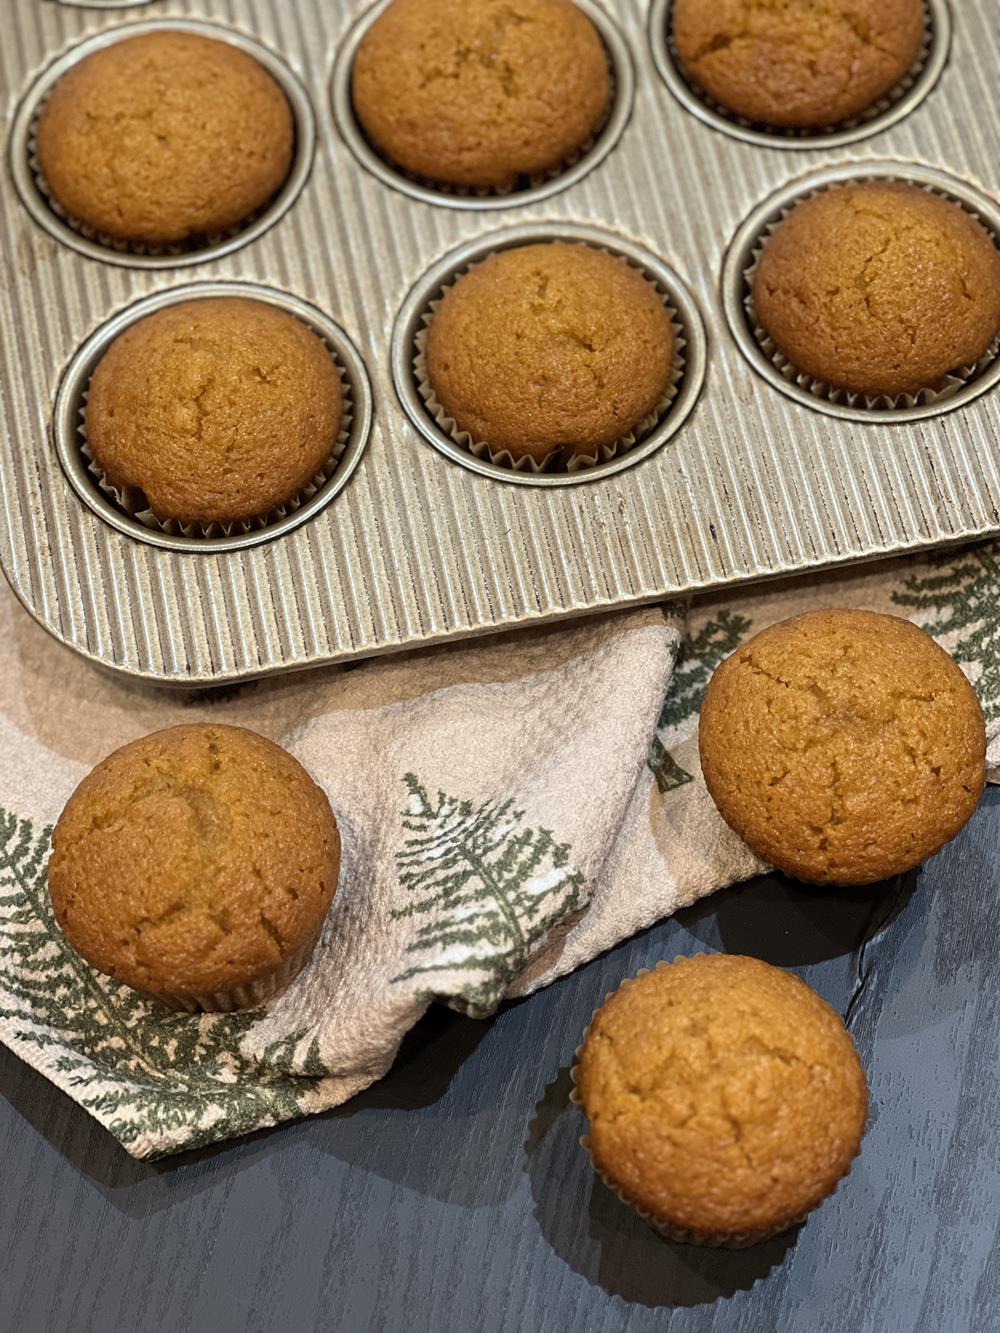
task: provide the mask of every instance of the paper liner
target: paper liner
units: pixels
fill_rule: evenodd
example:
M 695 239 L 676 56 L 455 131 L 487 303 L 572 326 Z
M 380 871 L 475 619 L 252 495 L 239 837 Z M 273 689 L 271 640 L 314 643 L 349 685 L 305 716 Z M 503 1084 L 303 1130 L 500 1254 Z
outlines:
M 159 519 L 149 506 L 145 495 L 140 488 L 115 486 L 93 456 L 86 434 L 86 407 L 89 395 L 89 385 L 82 395 L 77 430 L 80 443 L 80 451 L 87 463 L 87 469 L 102 493 L 124 512 L 150 530 L 187 538 L 208 538 L 227 537 L 261 531 L 299 509 L 316 495 L 332 478 L 348 444 L 354 413 L 350 383 L 335 351 L 318 328 L 299 320 L 320 339 L 330 355 L 341 383 L 342 395 L 342 410 L 340 428 L 327 463 L 295 496 L 264 514 L 250 519 L 229 522 L 183 523 L 176 519 Z
M 476 199 L 505 198 L 538 188 L 557 178 L 580 162 L 595 146 L 610 121 L 618 94 L 616 70 L 609 52 L 604 48 L 609 72 L 609 94 L 606 107 L 591 133 L 580 146 L 554 166 L 543 172 L 526 175 L 513 184 L 505 187 L 474 187 L 445 182 L 408 171 L 386 154 L 365 132 L 359 119 L 354 115 L 358 131 L 366 144 L 389 168 L 403 178 L 421 187 L 453 198 Z
M 924 37 L 913 63 L 897 84 L 863 111 L 851 118 L 821 127 L 798 127 L 778 126 L 765 122 L 750 120 L 715 100 L 689 75 L 674 43 L 672 18 L 668 26 L 667 46 L 675 68 L 689 92 L 717 117 L 739 128 L 768 134 L 776 137 L 806 141 L 861 129 L 876 122 L 906 97 L 924 72 L 936 37 L 933 11 L 924 0 Z
M 626 1194 L 612 1178 L 599 1167 L 594 1158 L 589 1135 L 583 1134 L 578 1141 L 586 1152 L 592 1168 L 604 1185 L 648 1226 L 663 1237 L 674 1242 L 718 1249 L 744 1249 L 764 1242 L 789 1231 L 798 1226 L 838 1188 L 840 1181 L 812 1208 L 771 1228 L 739 1232 L 706 1232 L 678 1227 L 662 1220 L 649 1212 Z M 633 976 L 622 981 L 617 991 L 607 993 L 582 1034 L 582 1040 L 574 1052 L 574 1063 L 570 1070 L 570 1078 L 573 1085 L 569 1101 L 587 1115 L 578 1087 L 579 1061 L 595 1018 L 608 1001 L 635 981 L 651 972 L 665 969 L 692 958 L 711 956 L 702 952 L 694 955 L 676 955 L 671 962 L 661 961 L 652 968 L 642 968 Z M 851 1162 L 860 1154 L 860 1145 Z
M 220 992 L 184 995 L 144 991 L 140 993 L 177 1011 L 195 1014 L 200 1012 L 215 1013 L 228 1013 L 258 1008 L 283 991 L 302 970 L 312 955 L 322 933 L 322 921 L 313 934 L 272 973 L 248 983 Z
M 430 326 L 437 310 L 448 292 L 474 268 L 499 252 L 493 251 L 465 267 L 442 288 L 439 296 L 428 303 L 422 318 L 423 326 L 415 335 L 413 365 L 418 391 L 433 419 L 455 443 L 476 457 L 510 470 L 536 473 L 563 471 L 574 473 L 614 459 L 644 439 L 660 422 L 679 392 L 686 365 L 684 327 L 668 293 L 642 268 L 613 248 L 575 241 L 601 250 L 638 271 L 654 288 L 668 312 L 673 340 L 672 361 L 667 388 L 651 412 L 629 432 L 610 444 L 600 446 L 596 453 L 575 452 L 563 463 L 556 464 L 559 455 L 568 453 L 570 446 L 560 446 L 540 461 L 526 455 L 516 460 L 508 449 L 494 450 L 485 441 L 476 441 L 469 432 L 462 431 L 436 398 L 427 370 L 426 349 Z
M 144 242 L 133 242 L 98 231 L 76 218 L 66 210 L 52 191 L 43 173 L 37 151 L 37 125 L 44 108 L 55 87 L 41 99 L 32 116 L 27 135 L 28 163 L 37 188 L 51 211 L 66 225 L 86 240 L 116 253 L 152 258 L 167 257 L 179 257 L 203 251 L 209 251 L 239 235 L 254 225 L 267 210 L 284 187 L 284 182 L 268 201 L 241 220 L 239 224 L 224 231 L 205 234 L 167 245 L 156 245 Z
M 977 362 L 950 372 L 939 383 L 922 388 L 914 394 L 868 395 L 834 386 L 823 380 L 797 369 L 793 362 L 779 350 L 774 340 L 759 321 L 753 297 L 754 276 L 761 257 L 771 237 L 798 205 L 821 194 L 848 187 L 852 181 L 835 181 L 805 192 L 782 210 L 779 217 L 765 226 L 752 252 L 752 262 L 743 272 L 745 284 L 744 306 L 748 324 L 757 343 L 782 376 L 816 398 L 838 405 L 875 411 L 902 410 L 944 402 L 984 372 L 1000 355 L 1000 333 L 992 342 Z M 959 207 L 982 226 L 1000 248 L 1000 239 L 980 216 L 959 199 L 946 191 L 909 178 L 903 172 L 898 176 L 865 176 L 862 170 L 857 179 L 857 184 L 872 180 L 915 185 Z

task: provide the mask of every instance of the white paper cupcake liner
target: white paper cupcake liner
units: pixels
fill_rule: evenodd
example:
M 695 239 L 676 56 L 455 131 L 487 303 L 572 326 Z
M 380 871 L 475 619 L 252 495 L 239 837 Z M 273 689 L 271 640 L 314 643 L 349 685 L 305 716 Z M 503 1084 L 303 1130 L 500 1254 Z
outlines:
M 190 1013 L 229 1013 L 259 1008 L 267 1002 L 282 993 L 302 970 L 311 957 L 322 933 L 322 922 L 315 932 L 273 972 L 252 982 L 220 992 L 184 995 L 143 991 L 144 995 L 176 1011 Z
M 52 191 L 43 173 L 37 151 L 37 125 L 48 99 L 44 97 L 36 108 L 28 129 L 27 146 L 29 166 L 37 188 L 48 207 L 60 221 L 87 241 L 118 254 L 149 258 L 181 257 L 201 251 L 210 251 L 238 236 L 253 226 L 268 209 L 282 186 L 272 198 L 241 220 L 239 224 L 226 230 L 197 236 L 182 242 L 162 245 L 130 241 L 98 231 L 75 217 L 66 210 Z
M 718 102 L 690 77 L 674 43 L 672 21 L 668 29 L 667 45 L 676 70 L 692 95 L 717 117 L 743 129 L 762 132 L 781 138 L 800 140 L 821 139 L 832 134 L 849 133 L 874 123 L 906 98 L 925 70 L 935 41 L 934 13 L 924 0 L 924 34 L 922 43 L 913 63 L 900 80 L 885 94 L 856 116 L 821 127 L 798 127 L 778 126 L 744 117 Z
M 618 93 L 616 71 L 610 55 L 605 47 L 609 77 L 609 95 L 606 107 L 591 133 L 581 145 L 552 168 L 540 173 L 527 174 L 509 186 L 477 187 L 448 183 L 408 171 L 381 150 L 365 133 L 358 120 L 358 131 L 371 150 L 393 171 L 403 178 L 420 187 L 453 198 L 474 199 L 506 198 L 538 188 L 556 179 L 577 165 L 595 146 L 610 121 Z
M 80 451 L 87 463 L 87 470 L 102 493 L 127 515 L 151 530 L 187 538 L 215 538 L 259 532 L 295 512 L 316 495 L 332 478 L 349 442 L 354 413 L 350 382 L 335 350 L 317 328 L 307 325 L 314 334 L 322 340 L 332 360 L 341 383 L 342 405 L 340 428 L 326 465 L 292 498 L 261 515 L 249 519 L 231 522 L 183 523 L 174 519 L 160 519 L 152 510 L 144 493 L 138 488 L 116 486 L 107 476 L 94 457 L 86 436 L 86 408 L 89 395 L 89 384 L 81 399 L 77 427 Z
M 574 473 L 614 459 L 644 439 L 661 421 L 679 392 L 686 365 L 684 327 L 668 293 L 640 267 L 609 247 L 594 246 L 632 268 L 654 287 L 669 315 L 673 342 L 672 361 L 667 388 L 651 412 L 628 433 L 593 453 L 575 452 L 561 465 L 553 466 L 559 455 L 568 453 L 568 445 L 554 450 L 540 461 L 526 455 L 515 460 L 508 449 L 494 450 L 487 442 L 477 440 L 468 432 L 462 430 L 436 398 L 427 369 L 426 350 L 430 327 L 437 310 L 449 291 L 474 268 L 497 253 L 493 251 L 465 267 L 442 288 L 438 297 L 429 302 L 414 340 L 413 370 L 419 394 L 436 424 L 459 446 L 477 458 L 507 469 L 538 474 L 556 471 Z
M 810 1209 L 770 1229 L 750 1231 L 707 1234 L 679 1227 L 663 1221 L 643 1208 L 623 1191 L 615 1181 L 599 1167 L 595 1160 L 589 1135 L 584 1133 L 579 1141 L 586 1153 L 592 1168 L 605 1187 L 654 1231 L 669 1241 L 715 1249 L 746 1249 L 782 1235 L 801 1225 L 814 1209 Z M 592 1016 L 574 1053 L 574 1063 L 570 1070 L 571 1087 L 570 1102 L 587 1116 L 578 1086 L 579 1061 L 594 1021 L 604 1004 L 635 981 L 653 971 L 664 969 L 691 958 L 709 956 L 702 953 L 693 955 L 677 955 L 671 962 L 661 961 L 652 968 L 643 968 L 622 982 L 617 991 L 608 992 Z M 839 1187 L 839 1180 L 832 1190 L 814 1207 L 820 1207 Z M 860 1154 L 860 1146 L 852 1161 Z
M 758 345 L 783 377 L 816 398 L 833 404 L 874 411 L 901 410 L 945 402 L 990 367 L 1000 354 L 1000 334 L 995 338 L 981 357 L 971 365 L 954 369 L 937 384 L 927 386 L 911 394 L 886 395 L 867 395 L 834 386 L 823 380 L 798 369 L 792 361 L 781 352 L 774 340 L 759 321 L 753 296 L 754 279 L 760 259 L 771 237 L 798 205 L 821 194 L 847 187 L 850 182 L 836 181 L 805 192 L 782 210 L 778 217 L 766 225 L 752 251 L 752 261 L 743 273 L 745 286 L 744 305 L 747 322 Z M 859 182 L 870 179 L 915 185 L 957 206 L 985 227 L 1000 248 L 1000 240 L 979 216 L 960 200 L 943 189 L 936 189 L 922 182 L 914 182 L 902 174 L 875 178 L 858 177 Z

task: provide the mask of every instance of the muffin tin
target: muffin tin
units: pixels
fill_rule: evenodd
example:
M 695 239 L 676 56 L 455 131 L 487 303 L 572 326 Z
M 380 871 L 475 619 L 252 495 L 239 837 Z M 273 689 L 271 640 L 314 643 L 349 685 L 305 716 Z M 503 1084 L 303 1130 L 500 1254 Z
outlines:
M 678 92 L 665 29 L 669 5 L 606 0 L 600 24 L 615 75 L 616 103 L 593 145 L 561 174 L 502 197 L 448 195 L 402 177 L 377 159 L 354 125 L 347 94 L 350 51 L 368 17 L 354 0 L 161 0 L 153 5 L 85 7 L 49 0 L 8 0 L 0 57 L 8 178 L 2 197 L 0 324 L 6 351 L 0 377 L 5 428 L 0 437 L 0 561 L 15 592 L 33 615 L 63 642 L 110 668 L 175 685 L 206 684 L 351 658 L 1000 532 L 1000 435 L 993 366 L 952 398 L 886 419 L 812 399 L 769 366 L 747 328 L 743 300 L 748 250 L 782 202 L 822 180 L 865 170 L 933 177 L 997 228 L 1000 135 L 981 108 L 991 104 L 1000 53 L 994 0 L 964 0 L 951 30 L 946 0 L 928 0 L 933 36 L 919 80 L 879 118 L 834 136 L 790 137 L 730 124 L 716 128 Z M 294 307 L 321 330 L 349 374 L 357 411 L 347 456 L 314 501 L 265 531 L 212 540 L 135 530 L 80 471 L 75 416 L 97 348 L 147 300 L 155 303 L 234 282 Z M 455 265 L 537 232 L 620 248 L 665 287 L 685 329 L 685 370 L 679 394 L 658 427 L 620 459 L 572 474 L 519 474 L 472 458 L 439 431 L 416 392 L 408 352 L 424 304 Z M 109 250 L 65 225 L 38 194 L 27 148 L 39 90 L 91 40 L 107 41 L 161 22 L 206 24 L 262 56 L 292 97 L 298 129 L 296 168 L 280 199 L 240 232 L 204 249 L 165 256 Z

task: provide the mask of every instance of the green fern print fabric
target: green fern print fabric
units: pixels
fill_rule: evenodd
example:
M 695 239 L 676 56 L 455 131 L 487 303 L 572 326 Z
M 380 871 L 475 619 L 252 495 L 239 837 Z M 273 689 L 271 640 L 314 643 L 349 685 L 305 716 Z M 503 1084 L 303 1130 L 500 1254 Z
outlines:
M 1000 751 L 1000 546 L 984 545 L 961 552 L 786 583 L 681 607 L 651 608 L 399 659 L 181 698 L 99 674 L 39 631 L 4 588 L 0 597 L 0 932 L 0 1039 L 100 1122 L 135 1156 L 151 1157 L 198 1147 L 339 1105 L 386 1073 L 407 1030 L 437 1001 L 479 1018 L 492 1013 L 504 998 L 526 995 L 678 908 L 763 868 L 721 821 L 706 793 L 697 762 L 696 728 L 701 699 L 715 666 L 749 636 L 776 620 L 819 606 L 863 607 L 908 616 L 925 627 L 960 661 L 979 691 L 989 722 L 993 765 Z M 192 1017 L 171 1012 L 94 972 L 65 942 L 52 917 L 45 878 L 51 827 L 76 783 L 111 749 L 161 726 L 206 719 L 251 727 L 289 747 L 327 790 L 341 826 L 345 852 L 340 886 L 314 958 L 289 990 L 259 1013 Z

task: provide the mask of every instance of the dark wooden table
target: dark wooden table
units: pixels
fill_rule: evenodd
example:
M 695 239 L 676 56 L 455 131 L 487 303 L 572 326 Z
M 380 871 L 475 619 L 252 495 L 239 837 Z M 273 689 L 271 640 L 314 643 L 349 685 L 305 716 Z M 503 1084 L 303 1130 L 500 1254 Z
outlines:
M 721 893 L 634 939 L 547 990 L 482 1024 L 436 1010 L 410 1035 L 389 1078 L 338 1112 L 163 1164 L 135 1164 L 80 1110 L 5 1051 L 0 1053 L 0 1328 L 15 1332 L 343 1329 L 444 1333 L 633 1329 L 906 1333 L 1000 1329 L 1000 856 L 1000 792 L 992 791 L 965 833 L 919 874 L 873 890 L 838 893 L 805 889 L 773 876 Z M 873 1110 L 862 1156 L 841 1191 L 796 1233 L 743 1253 L 702 1251 L 666 1243 L 644 1228 L 592 1175 L 578 1143 L 582 1118 L 567 1102 L 569 1065 L 582 1028 L 605 993 L 641 966 L 703 948 L 749 953 L 797 971 L 846 1014 L 872 1081 Z

